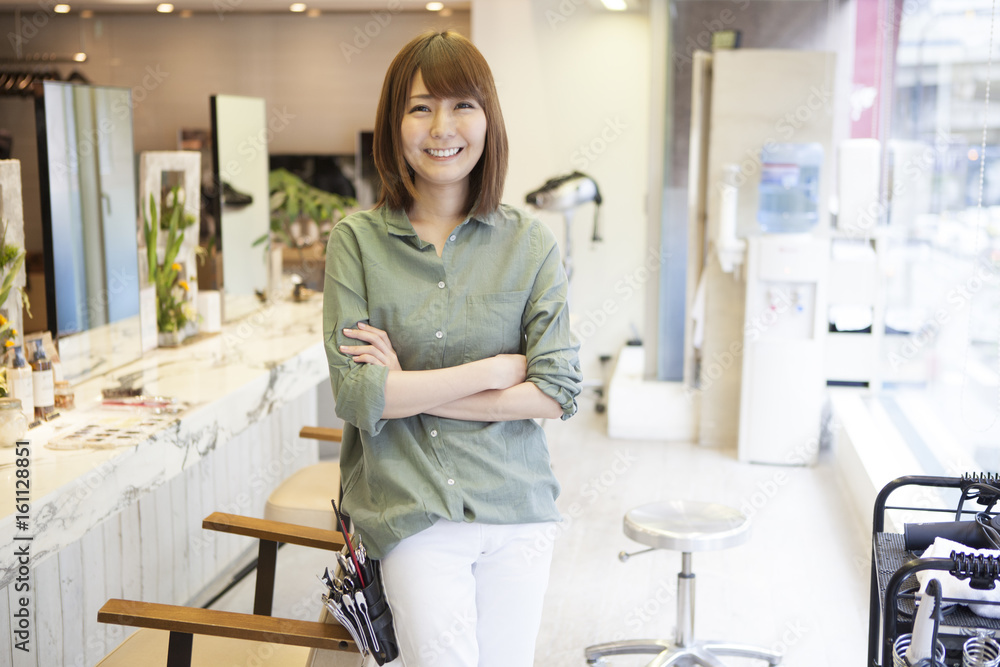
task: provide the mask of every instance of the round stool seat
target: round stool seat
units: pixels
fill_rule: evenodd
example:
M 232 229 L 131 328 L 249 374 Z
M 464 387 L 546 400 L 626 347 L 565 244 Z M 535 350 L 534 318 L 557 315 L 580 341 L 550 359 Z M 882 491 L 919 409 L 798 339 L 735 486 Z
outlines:
M 750 521 L 744 514 L 733 508 L 721 504 L 679 500 L 672 500 L 643 505 L 628 511 L 624 519 L 624 532 L 630 538 L 647 546 L 684 552 L 719 550 L 741 545 L 749 539 Z

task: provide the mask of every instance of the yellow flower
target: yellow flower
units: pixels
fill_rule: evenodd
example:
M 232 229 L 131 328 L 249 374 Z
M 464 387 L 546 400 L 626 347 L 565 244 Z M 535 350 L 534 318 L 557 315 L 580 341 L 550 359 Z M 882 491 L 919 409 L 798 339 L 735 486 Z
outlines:
M 178 285 L 183 288 L 186 292 L 190 289 L 188 284 L 186 280 L 182 280 L 178 282 Z
M 178 271 L 179 272 L 182 268 L 181 264 L 174 262 L 171 267 L 174 271 Z
M 16 337 L 18 334 L 17 330 L 12 328 L 11 331 L 11 335 L 12 337 Z
M 9 348 L 14 346 L 15 344 L 14 340 L 10 339 L 9 339 L 4 342 L 5 347 Z
M 8 320 L 2 315 L 0 315 L 0 326 L 2 326 L 6 324 Z

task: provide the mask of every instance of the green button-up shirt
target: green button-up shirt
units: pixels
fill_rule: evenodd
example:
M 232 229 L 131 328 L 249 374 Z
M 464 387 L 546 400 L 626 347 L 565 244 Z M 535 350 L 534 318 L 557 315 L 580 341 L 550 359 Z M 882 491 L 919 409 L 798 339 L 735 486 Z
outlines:
M 488 216 L 467 219 L 451 233 L 439 258 L 433 245 L 419 239 L 405 213 L 384 208 L 352 214 L 333 228 L 327 248 L 324 296 L 324 337 L 337 413 L 346 423 L 340 452 L 345 507 L 373 557 L 380 558 L 399 541 L 432 525 L 438 519 L 503 524 L 559 520 L 555 501 L 560 488 L 552 472 L 544 432 L 534 420 L 483 422 L 448 419 L 422 414 L 406 418 L 382 419 L 388 368 L 358 363 L 337 348 L 362 342 L 343 336 L 343 328 L 355 328 L 360 320 L 386 331 L 404 371 L 451 367 L 503 353 L 521 353 L 527 357 L 527 379 L 562 406 L 564 420 L 575 413 L 581 378 L 577 342 L 571 333 L 567 303 L 567 282 L 554 236 L 544 224 L 511 207 L 503 206 Z

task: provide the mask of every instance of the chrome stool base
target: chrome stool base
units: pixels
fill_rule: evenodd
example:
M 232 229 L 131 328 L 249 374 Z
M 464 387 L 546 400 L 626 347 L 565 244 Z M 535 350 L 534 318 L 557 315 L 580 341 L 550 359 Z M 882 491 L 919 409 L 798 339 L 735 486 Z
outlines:
M 670 501 L 663 503 L 653 503 L 630 510 L 625 516 L 624 529 L 627 536 L 654 549 L 669 549 L 681 551 L 682 561 L 677 583 L 677 624 L 674 641 L 656 639 L 615 641 L 591 646 L 584 650 L 589 665 L 607 665 L 603 657 L 642 654 L 655 655 L 646 667 L 727 667 L 718 656 L 741 657 L 765 661 L 771 665 L 779 665 L 783 655 L 757 647 L 721 641 L 694 641 L 695 574 L 692 565 L 692 552 L 729 548 L 746 542 L 749 534 L 749 521 L 741 512 L 723 505 L 682 501 Z
M 588 664 L 597 666 L 605 664 L 604 657 L 622 655 L 651 654 L 656 656 L 646 667 L 665 667 L 669 666 L 684 667 L 727 667 L 717 656 L 742 657 L 766 661 L 771 665 L 779 665 L 783 655 L 756 647 L 717 641 L 697 641 L 688 646 L 683 647 L 677 646 L 666 640 L 628 640 L 595 645 L 587 648 L 585 654 Z

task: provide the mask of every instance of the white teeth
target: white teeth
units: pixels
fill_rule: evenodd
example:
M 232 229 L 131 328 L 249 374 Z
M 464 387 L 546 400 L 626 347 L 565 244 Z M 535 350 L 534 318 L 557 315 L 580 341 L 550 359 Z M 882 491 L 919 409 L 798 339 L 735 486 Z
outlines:
M 449 157 L 454 155 L 458 153 L 460 149 L 458 148 L 453 148 L 451 149 L 446 149 L 442 150 L 436 149 L 427 149 L 427 152 L 433 156 L 438 157 Z

